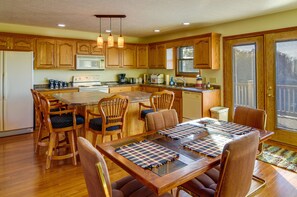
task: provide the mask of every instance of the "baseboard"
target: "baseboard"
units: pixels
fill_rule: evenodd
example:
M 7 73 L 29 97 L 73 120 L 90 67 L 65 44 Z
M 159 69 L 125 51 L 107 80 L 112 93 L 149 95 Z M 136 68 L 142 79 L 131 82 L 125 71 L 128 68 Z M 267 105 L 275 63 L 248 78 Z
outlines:
M 22 129 L 15 130 L 5 131 L 1 131 L 0 133 L 0 137 L 5 137 L 17 135 L 29 133 L 32 133 L 33 132 L 33 128 L 26 128 Z

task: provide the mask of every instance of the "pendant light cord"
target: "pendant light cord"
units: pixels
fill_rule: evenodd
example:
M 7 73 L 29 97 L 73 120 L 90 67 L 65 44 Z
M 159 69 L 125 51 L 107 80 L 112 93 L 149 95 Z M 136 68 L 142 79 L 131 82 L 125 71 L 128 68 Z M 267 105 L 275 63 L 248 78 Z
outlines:
M 110 37 L 111 35 L 111 17 L 110 19 Z
M 101 36 L 101 17 L 100 19 L 100 38 Z
M 120 18 L 120 38 L 122 35 L 122 18 Z

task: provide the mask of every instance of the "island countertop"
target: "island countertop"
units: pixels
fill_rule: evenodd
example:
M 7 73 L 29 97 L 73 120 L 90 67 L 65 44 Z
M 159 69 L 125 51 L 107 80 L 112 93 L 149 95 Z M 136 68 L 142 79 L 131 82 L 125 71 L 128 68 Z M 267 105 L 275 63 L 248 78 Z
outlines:
M 59 100 L 69 105 L 79 105 L 77 106 L 93 105 L 97 104 L 100 99 L 114 95 L 114 94 L 99 92 L 71 92 L 69 93 L 63 93 L 53 94 L 54 97 Z M 133 91 L 129 92 L 124 92 L 116 93 L 124 96 L 128 96 L 131 103 L 137 102 L 148 101 L 151 94 L 151 93 L 144 92 L 138 91 Z

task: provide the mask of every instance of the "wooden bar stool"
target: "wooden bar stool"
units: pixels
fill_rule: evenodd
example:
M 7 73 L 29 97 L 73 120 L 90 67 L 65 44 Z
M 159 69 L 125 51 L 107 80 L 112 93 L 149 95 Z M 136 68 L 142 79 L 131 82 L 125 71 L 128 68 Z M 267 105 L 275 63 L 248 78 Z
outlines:
M 51 161 L 54 160 L 63 160 L 68 158 L 72 158 L 73 165 L 77 165 L 76 156 L 76 143 L 78 124 L 81 128 L 84 122 L 84 118 L 80 115 L 76 115 L 76 109 L 64 109 L 66 110 L 61 109 L 57 111 L 51 111 L 50 102 L 45 96 L 41 95 L 40 100 L 41 111 L 43 116 L 44 125 L 48 132 L 50 136 L 48 149 L 46 163 L 46 169 L 50 169 Z M 58 155 L 58 150 L 62 147 L 70 147 L 70 152 L 62 155 Z M 66 144 L 61 144 L 59 138 L 62 133 L 66 138 Z

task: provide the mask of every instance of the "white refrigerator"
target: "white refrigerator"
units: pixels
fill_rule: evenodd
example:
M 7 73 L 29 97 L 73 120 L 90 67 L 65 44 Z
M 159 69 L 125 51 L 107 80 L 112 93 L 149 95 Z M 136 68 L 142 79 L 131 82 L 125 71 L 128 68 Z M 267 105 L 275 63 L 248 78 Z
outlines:
M 4 51 L 0 51 L 0 97 L 1 101 L 0 106 L 0 137 L 26 133 L 33 131 L 33 101 L 30 89 L 33 88 L 33 52 Z

